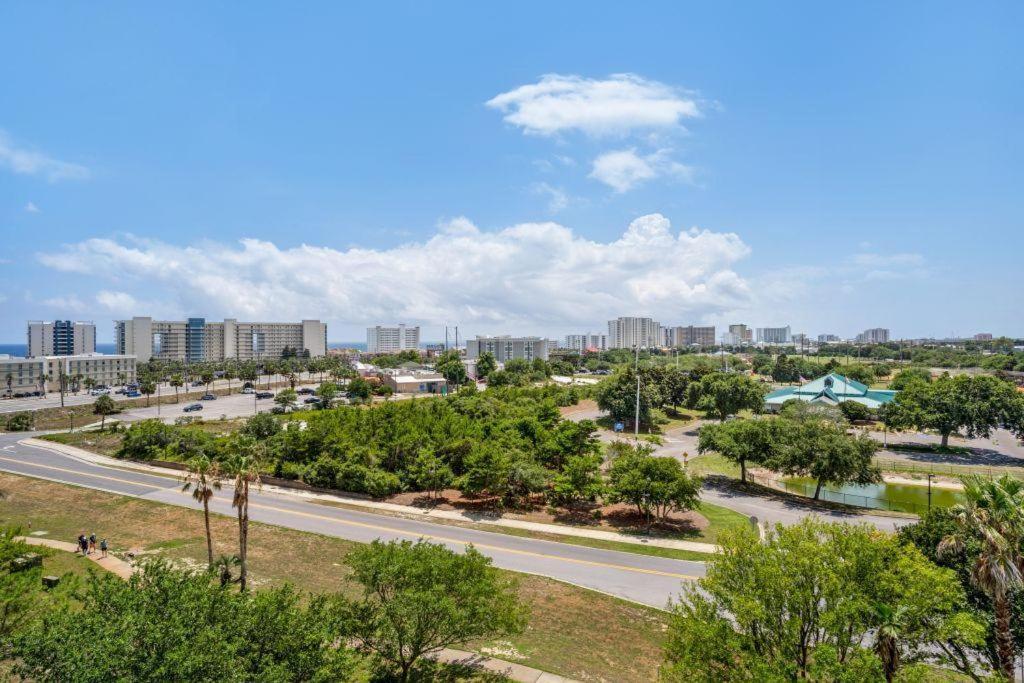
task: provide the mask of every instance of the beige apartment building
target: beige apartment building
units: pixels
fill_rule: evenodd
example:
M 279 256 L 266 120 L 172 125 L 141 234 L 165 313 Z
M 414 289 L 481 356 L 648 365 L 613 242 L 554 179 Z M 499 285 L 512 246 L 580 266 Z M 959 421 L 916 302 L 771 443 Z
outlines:
M 68 356 L 41 356 L 26 358 L 0 355 L 0 390 L 3 394 L 30 393 L 42 390 L 49 392 L 60 390 L 60 379 L 62 372 L 68 384 L 77 381 L 81 384 L 90 379 L 98 385 L 112 386 L 134 382 L 136 378 L 136 359 L 133 355 L 113 354 L 84 354 Z
M 192 318 L 182 321 L 161 321 L 146 317 L 135 317 L 129 320 L 115 321 L 115 347 L 118 353 L 134 354 L 140 362 L 147 362 L 153 358 L 189 362 L 217 361 L 235 359 L 242 361 L 281 358 L 286 349 L 314 357 L 327 355 L 327 325 L 317 320 L 306 320 L 296 323 L 254 322 L 239 322 L 235 319 L 226 319 L 221 322 L 207 321 L 203 318 Z
M 55 355 L 79 355 L 96 353 L 96 325 L 90 321 L 55 320 L 56 321 L 28 321 L 27 326 L 27 357 Z

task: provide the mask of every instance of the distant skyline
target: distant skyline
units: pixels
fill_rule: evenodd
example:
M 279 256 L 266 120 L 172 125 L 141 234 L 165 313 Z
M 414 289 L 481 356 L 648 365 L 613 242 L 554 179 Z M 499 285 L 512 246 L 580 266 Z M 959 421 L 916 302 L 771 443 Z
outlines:
M 1000 335 L 1024 337 L 1020 255 L 1024 253 L 1024 51 L 1017 35 L 1024 13 L 1020 3 L 826 6 L 808 2 L 742 6 L 543 4 L 434 6 L 413 2 L 360 7 L 313 3 L 297 13 L 282 5 L 64 6 L 17 4 L 0 10 L 0 342 L 21 343 L 27 319 L 92 319 L 100 342 L 112 341 L 112 320 L 134 316 L 327 321 L 331 341 L 360 341 L 371 324 L 421 324 L 426 339 L 458 323 L 461 335 L 605 332 L 607 319 L 642 314 L 669 325 L 742 323 L 851 338 L 869 327 L 887 327 L 895 338 Z

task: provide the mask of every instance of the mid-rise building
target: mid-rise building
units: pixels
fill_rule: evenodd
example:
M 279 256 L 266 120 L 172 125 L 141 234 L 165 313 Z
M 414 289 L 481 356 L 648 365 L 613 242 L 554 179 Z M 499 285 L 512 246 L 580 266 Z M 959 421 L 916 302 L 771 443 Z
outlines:
M 790 325 L 784 327 L 765 327 L 756 329 L 756 341 L 760 344 L 788 344 L 792 342 Z
M 667 340 L 667 346 L 678 347 L 711 347 L 716 345 L 716 328 L 713 326 L 698 326 L 690 325 L 688 326 L 678 326 L 665 329 L 670 330 L 670 334 Z
M 599 333 L 589 333 L 585 334 L 574 334 L 566 336 L 565 347 L 567 349 L 576 351 L 580 353 L 604 351 L 608 349 L 608 338 L 607 334 Z
M 72 355 L 91 354 L 96 352 L 96 336 L 95 323 L 88 321 L 55 320 L 57 321 L 29 321 L 27 325 L 27 357 L 34 357 L 48 355 Z
M 67 390 L 75 386 L 82 387 L 87 379 L 97 384 L 110 386 L 134 382 L 136 378 L 136 358 L 130 354 L 88 354 L 39 356 L 27 358 L 0 355 L 0 393 L 9 394 L 59 391 L 62 376 Z
M 608 322 L 608 348 L 653 348 L 660 347 L 663 342 L 663 337 L 660 324 L 652 319 L 644 317 L 621 317 Z
M 116 353 L 135 355 L 140 363 L 154 359 L 190 362 L 217 361 L 236 359 L 242 361 L 280 358 L 288 354 L 307 355 L 314 357 L 327 355 L 327 325 L 317 320 L 304 320 L 298 323 L 252 322 L 239 322 L 235 319 L 226 319 L 222 322 L 213 322 L 197 317 L 181 321 L 160 321 L 147 317 L 135 317 L 129 320 L 115 321 L 114 337 Z
M 819 344 L 822 343 L 834 343 L 840 341 L 840 336 L 833 334 L 819 334 L 817 338 Z
M 869 344 L 874 343 L 885 343 L 889 341 L 890 335 L 888 328 L 870 328 L 861 333 L 856 336 L 856 342 Z
M 466 344 L 466 358 L 475 359 L 485 352 L 491 353 L 497 362 L 502 363 L 515 359 L 531 361 L 536 358 L 547 360 L 551 342 L 547 339 L 538 337 L 478 336 L 474 339 L 467 339 Z
M 993 334 L 989 333 L 979 333 L 974 335 L 973 339 L 976 341 L 993 341 Z
M 753 342 L 753 330 L 745 324 L 731 324 L 728 328 L 728 332 L 723 335 L 723 343 L 732 346 L 740 346 L 749 344 Z
M 367 352 L 372 353 L 395 353 L 410 349 L 418 349 L 420 340 L 420 326 L 407 326 L 403 324 L 395 326 L 378 326 L 367 328 Z

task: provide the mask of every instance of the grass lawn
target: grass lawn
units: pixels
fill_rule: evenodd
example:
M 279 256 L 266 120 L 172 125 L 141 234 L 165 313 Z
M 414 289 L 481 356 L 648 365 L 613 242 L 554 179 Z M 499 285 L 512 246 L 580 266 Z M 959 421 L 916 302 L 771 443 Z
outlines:
M 533 608 L 528 631 L 503 643 L 477 643 L 475 649 L 496 648 L 495 656 L 582 680 L 649 681 L 655 678 L 666 626 L 665 613 L 546 578 L 518 574 L 521 598 Z M 202 516 L 198 511 L 7 474 L 0 474 L 0 489 L 8 495 L 0 501 L 0 523 L 19 525 L 27 532 L 46 529 L 48 537 L 71 541 L 82 531 L 107 537 L 115 554 L 127 551 L 163 556 L 188 566 L 203 567 L 206 553 Z M 307 591 L 355 593 L 359 587 L 351 581 L 343 559 L 356 544 L 348 541 L 253 522 L 249 549 L 252 581 L 256 588 L 290 582 Z M 217 554 L 235 552 L 236 525 L 232 517 L 215 516 L 211 519 Z
M 711 474 L 716 474 L 738 479 L 740 475 L 740 466 L 716 453 L 710 452 L 689 459 L 687 469 L 693 474 L 700 476 Z

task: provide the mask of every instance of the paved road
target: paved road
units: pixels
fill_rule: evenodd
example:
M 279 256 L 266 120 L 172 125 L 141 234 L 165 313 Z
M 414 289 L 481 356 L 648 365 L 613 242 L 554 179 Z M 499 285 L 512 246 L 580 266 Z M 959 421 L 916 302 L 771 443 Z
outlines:
M 327 506 L 285 494 L 255 491 L 250 507 L 251 518 L 261 522 L 358 541 L 427 538 L 459 551 L 469 543 L 493 559 L 496 566 L 506 569 L 543 575 L 663 609 L 671 596 L 678 594 L 682 582 L 704 575 L 705 565 L 701 563 L 603 550 L 379 515 Z M 55 481 L 192 508 L 198 507 L 189 495 L 181 492 L 179 481 L 173 478 L 103 466 L 49 450 L 19 443 L 25 433 L 0 435 L 0 471 Z M 230 486 L 216 494 L 211 506 L 216 512 L 232 515 Z

